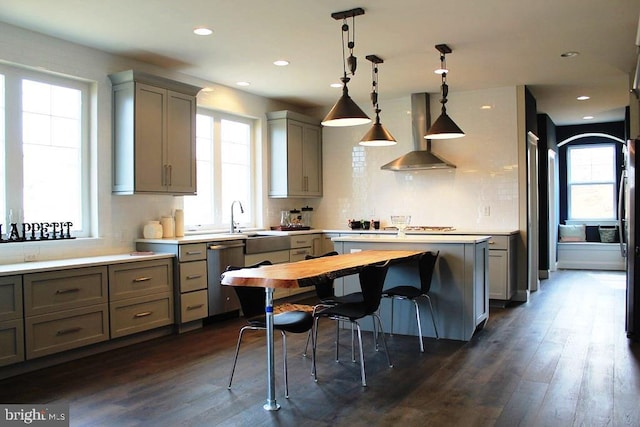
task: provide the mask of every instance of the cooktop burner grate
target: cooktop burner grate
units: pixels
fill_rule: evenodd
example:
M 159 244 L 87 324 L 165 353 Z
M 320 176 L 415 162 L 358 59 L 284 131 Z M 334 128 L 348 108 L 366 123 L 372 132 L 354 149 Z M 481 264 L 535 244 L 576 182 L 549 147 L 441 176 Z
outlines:
M 406 226 L 405 231 L 435 231 L 444 232 L 453 231 L 456 229 L 451 226 L 426 226 L 415 225 L 411 226 Z M 385 227 L 385 229 L 390 230 L 396 230 L 398 229 L 392 226 L 390 227 Z

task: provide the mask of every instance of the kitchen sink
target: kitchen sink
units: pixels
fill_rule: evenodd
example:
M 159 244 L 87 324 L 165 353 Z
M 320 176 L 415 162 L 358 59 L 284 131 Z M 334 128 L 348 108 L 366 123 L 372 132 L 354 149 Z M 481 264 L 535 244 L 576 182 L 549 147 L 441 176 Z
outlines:
M 290 250 L 290 236 L 284 236 L 264 235 L 256 234 L 245 234 L 247 237 L 245 244 L 245 254 L 252 254 L 285 250 Z

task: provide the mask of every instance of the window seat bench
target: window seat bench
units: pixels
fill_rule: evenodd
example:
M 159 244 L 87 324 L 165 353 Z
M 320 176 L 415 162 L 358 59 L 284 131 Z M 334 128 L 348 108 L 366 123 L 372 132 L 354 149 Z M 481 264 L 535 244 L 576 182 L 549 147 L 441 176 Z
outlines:
M 604 270 L 625 270 L 625 258 L 621 257 L 620 243 L 613 243 L 591 242 L 587 241 L 585 242 L 558 242 L 558 269 L 565 269 Z

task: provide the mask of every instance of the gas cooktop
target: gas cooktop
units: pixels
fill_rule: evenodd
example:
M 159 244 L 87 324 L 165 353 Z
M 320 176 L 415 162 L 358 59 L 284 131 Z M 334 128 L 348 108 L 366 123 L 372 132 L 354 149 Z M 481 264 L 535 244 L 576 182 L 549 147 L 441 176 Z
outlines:
M 428 226 L 414 225 L 412 226 L 408 226 L 405 228 L 405 232 L 410 231 L 429 231 L 446 232 L 453 231 L 456 229 L 451 226 Z M 391 226 L 389 227 L 385 227 L 386 230 L 397 230 L 396 227 Z

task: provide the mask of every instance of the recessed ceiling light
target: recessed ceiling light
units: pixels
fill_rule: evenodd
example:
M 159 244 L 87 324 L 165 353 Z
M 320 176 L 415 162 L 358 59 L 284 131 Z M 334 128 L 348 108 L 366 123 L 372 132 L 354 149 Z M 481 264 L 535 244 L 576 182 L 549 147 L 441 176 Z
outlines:
M 575 57 L 579 55 L 579 52 L 575 51 L 569 51 L 562 53 L 560 56 L 564 58 L 568 58 Z
M 194 34 L 202 36 L 207 36 L 212 34 L 214 32 L 210 29 L 205 27 L 198 27 L 193 30 Z
M 493 108 L 492 107 L 491 105 L 483 105 L 482 104 L 481 109 L 485 110 L 489 110 Z
M 273 62 L 274 65 L 279 66 L 285 66 L 289 65 L 289 61 L 285 60 L 277 60 Z
M 586 120 L 590 120 L 594 119 L 594 116 L 584 116 L 583 119 Z
M 342 88 L 343 86 L 343 84 L 341 83 L 332 83 L 331 82 L 330 87 L 335 88 Z
M 236 83 L 239 86 L 249 86 L 250 84 L 250 82 L 242 81 L 240 81 Z
M 590 99 L 590 97 L 585 95 L 581 96 L 578 96 L 576 99 L 580 101 L 586 100 Z

